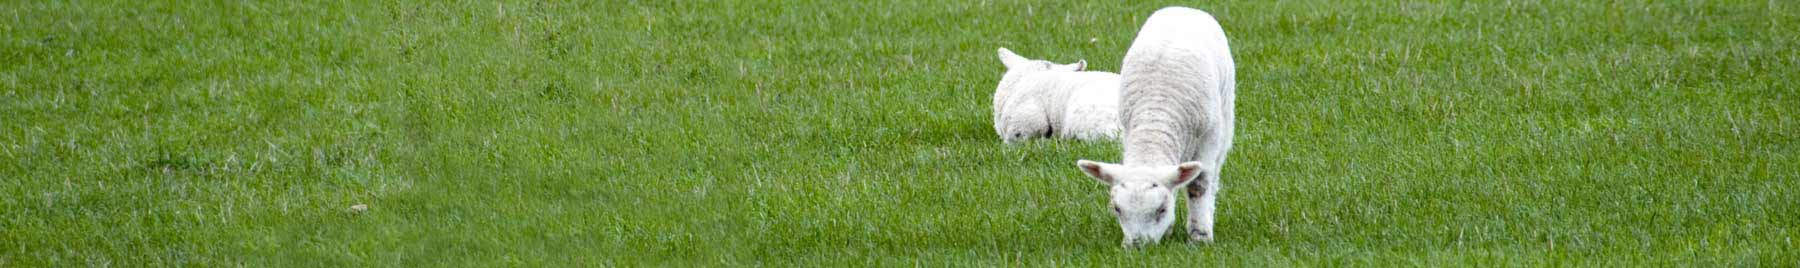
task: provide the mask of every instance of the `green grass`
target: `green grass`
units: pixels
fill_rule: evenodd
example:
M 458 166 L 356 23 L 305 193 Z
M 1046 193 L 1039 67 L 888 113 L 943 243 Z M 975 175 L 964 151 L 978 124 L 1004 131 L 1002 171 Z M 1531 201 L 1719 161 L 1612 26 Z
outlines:
M 1075 170 L 1075 159 L 1119 160 L 1116 144 L 1049 140 L 1004 147 L 989 127 L 991 92 L 1001 72 L 996 46 L 1060 62 L 1087 59 L 1091 69 L 1115 71 L 1142 18 L 1163 4 L 1058 3 L 1001 1 L 615 1 L 596 3 L 361 3 L 181 1 L 9 1 L 0 5 L 0 200 L 0 267 L 139 266 L 741 266 L 1050 266 L 1203 264 L 1217 266 L 1800 266 L 1800 115 L 1800 4 L 1793 1 L 1529 1 L 1378 3 L 1339 1 L 1189 2 L 1221 18 L 1239 63 L 1238 140 L 1224 176 L 1217 244 L 1188 246 L 1181 231 L 1145 251 L 1120 250 L 1118 229 L 1104 210 L 1104 189 Z

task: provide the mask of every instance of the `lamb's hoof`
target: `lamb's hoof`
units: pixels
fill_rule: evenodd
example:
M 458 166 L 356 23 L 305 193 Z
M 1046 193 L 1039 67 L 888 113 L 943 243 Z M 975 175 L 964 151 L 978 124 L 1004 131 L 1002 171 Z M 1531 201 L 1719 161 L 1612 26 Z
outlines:
M 1211 232 L 1202 231 L 1194 230 L 1189 230 L 1190 237 L 1189 244 L 1209 244 L 1213 242 L 1213 236 Z

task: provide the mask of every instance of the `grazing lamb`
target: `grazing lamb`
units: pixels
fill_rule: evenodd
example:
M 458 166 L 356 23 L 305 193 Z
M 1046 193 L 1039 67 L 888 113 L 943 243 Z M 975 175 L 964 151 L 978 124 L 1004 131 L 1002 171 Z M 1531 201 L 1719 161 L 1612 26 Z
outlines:
M 1070 138 L 1086 140 L 1111 139 L 1117 137 L 1120 126 L 1118 122 L 1119 75 L 1107 72 L 1084 71 L 1085 61 L 1064 65 L 1042 60 L 1033 60 L 1020 56 L 1005 48 L 998 48 L 999 58 L 1008 69 L 995 91 L 994 104 L 994 128 L 1006 144 L 1033 138 L 1049 137 Z
M 1115 164 L 1081 160 L 1077 164 L 1084 173 L 1110 186 L 1110 209 L 1120 223 L 1124 236 L 1123 245 L 1133 247 L 1158 242 L 1174 222 L 1175 189 L 1185 186 L 1190 208 L 1186 224 L 1192 242 L 1211 242 L 1213 237 L 1214 211 L 1220 179 L 1219 174 L 1231 144 L 1234 126 L 1235 68 L 1223 30 L 1212 16 L 1200 10 L 1181 7 L 1168 7 L 1157 11 L 1147 19 L 1123 60 L 1121 75 L 1124 82 L 1120 115 L 1124 129 L 1121 139 L 1123 154 L 1122 164 Z

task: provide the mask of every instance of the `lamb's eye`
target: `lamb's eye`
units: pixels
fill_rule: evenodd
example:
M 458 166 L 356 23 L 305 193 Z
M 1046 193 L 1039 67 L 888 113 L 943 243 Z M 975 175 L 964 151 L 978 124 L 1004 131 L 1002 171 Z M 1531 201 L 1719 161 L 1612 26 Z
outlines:
M 1160 207 L 1155 211 L 1156 215 L 1160 216 L 1167 212 L 1167 208 L 1165 205 L 1164 207 Z
M 1112 206 L 1111 209 L 1114 214 L 1121 214 L 1122 212 L 1120 208 L 1119 207 L 1115 205 L 1116 206 Z

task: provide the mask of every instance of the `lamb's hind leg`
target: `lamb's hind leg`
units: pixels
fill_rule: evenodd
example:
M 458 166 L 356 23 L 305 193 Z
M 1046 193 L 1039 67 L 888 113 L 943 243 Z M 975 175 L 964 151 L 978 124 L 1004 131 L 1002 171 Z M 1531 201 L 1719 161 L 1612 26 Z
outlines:
M 1194 182 L 1186 188 L 1189 205 L 1189 211 L 1186 224 L 1191 243 L 1209 243 L 1213 241 L 1214 212 L 1219 184 L 1219 177 L 1217 172 L 1210 172 L 1202 176 L 1204 180 Z

